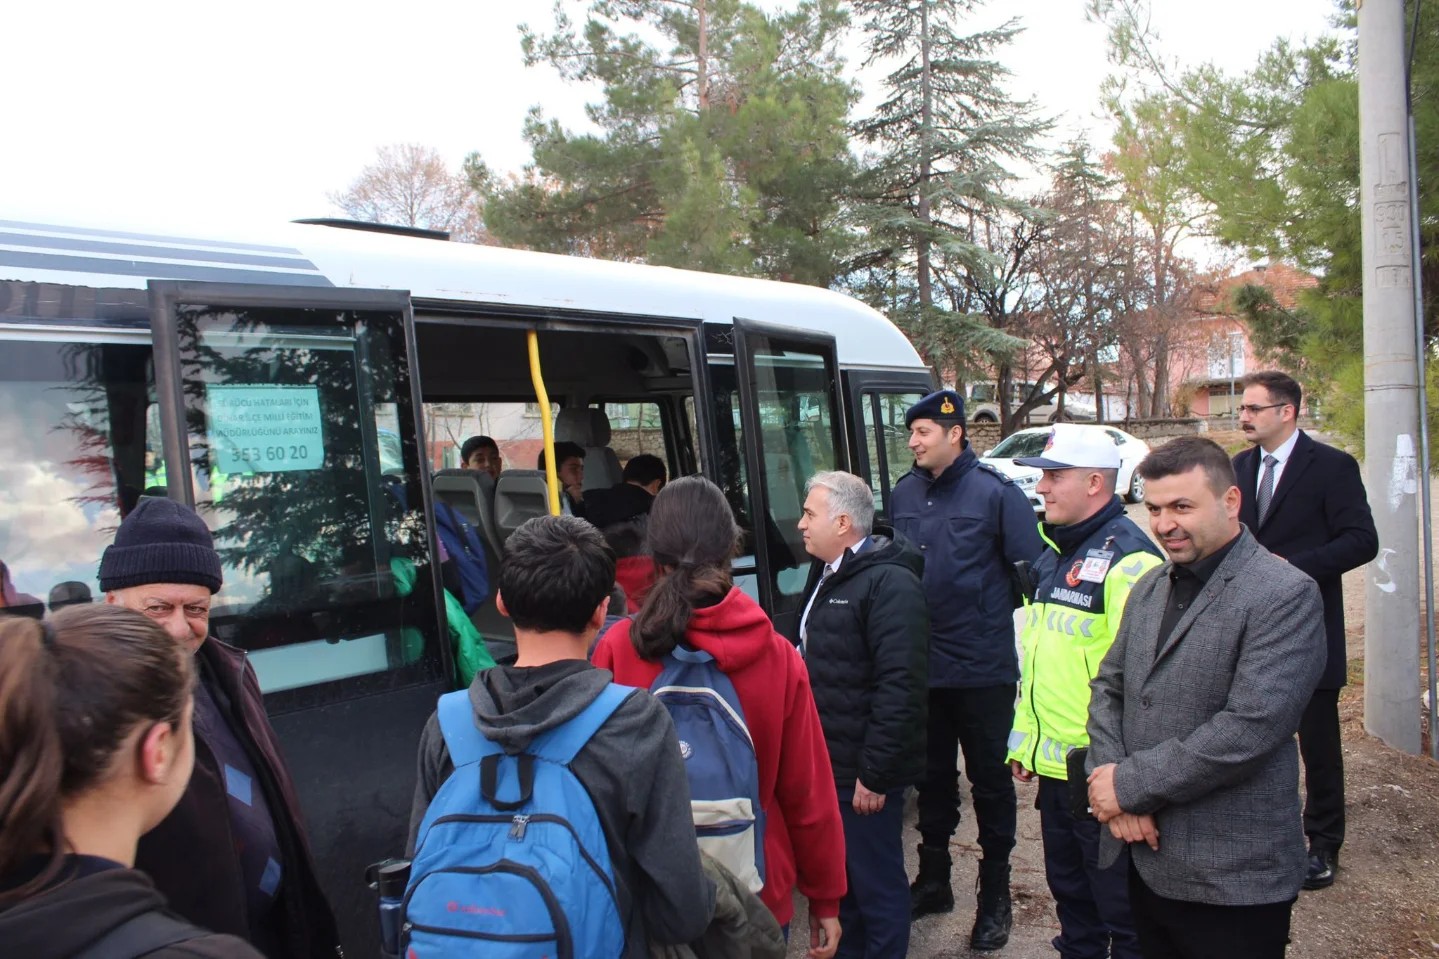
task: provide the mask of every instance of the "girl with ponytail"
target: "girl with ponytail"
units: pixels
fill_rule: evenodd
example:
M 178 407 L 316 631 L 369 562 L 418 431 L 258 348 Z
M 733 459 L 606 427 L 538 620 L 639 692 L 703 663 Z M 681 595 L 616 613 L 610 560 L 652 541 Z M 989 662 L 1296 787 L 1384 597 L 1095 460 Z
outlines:
M 5 954 L 40 959 L 68 959 L 75 956 L 238 959 L 258 959 L 259 954 L 240 939 L 209 934 L 166 913 L 163 899 L 144 875 L 132 869 L 139 838 L 169 814 L 187 785 L 195 758 L 191 727 L 194 658 L 144 615 L 112 604 L 65 608 L 46 622 L 0 616 L 0 938 Z
M 620 621 L 605 634 L 594 652 L 594 664 L 612 670 L 617 683 L 648 688 L 660 674 L 664 657 L 680 644 L 709 652 L 736 688 L 758 759 L 761 799 L 765 814 L 765 875 L 760 897 L 782 925 L 787 926 L 793 916 L 792 891 L 796 885 L 809 900 L 812 959 L 832 957 L 839 939 L 838 906 L 846 887 L 843 830 L 830 762 L 804 663 L 794 646 L 778 634 L 759 605 L 733 584 L 730 566 L 741 536 L 723 492 L 704 477 L 690 476 L 668 483 L 655 498 L 648 519 L 647 544 L 660 574 L 635 618 Z

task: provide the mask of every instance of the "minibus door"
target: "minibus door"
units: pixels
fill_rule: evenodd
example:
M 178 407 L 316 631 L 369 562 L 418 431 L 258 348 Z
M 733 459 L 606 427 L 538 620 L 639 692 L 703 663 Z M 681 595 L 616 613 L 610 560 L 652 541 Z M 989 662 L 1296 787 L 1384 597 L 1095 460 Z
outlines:
M 794 638 L 805 601 L 804 589 L 811 563 L 798 528 L 807 479 L 818 471 L 849 469 L 834 336 L 735 318 L 735 361 L 749 490 L 760 601 L 781 633 Z
M 154 282 L 150 286 L 156 381 L 169 497 L 193 505 L 215 536 L 226 582 L 211 606 L 211 636 L 246 650 L 288 761 L 325 891 L 334 909 L 348 955 L 377 955 L 376 902 L 362 879 L 367 863 L 404 853 L 420 731 L 453 674 L 433 556 L 428 466 L 423 449 L 412 312 L 407 292 Z

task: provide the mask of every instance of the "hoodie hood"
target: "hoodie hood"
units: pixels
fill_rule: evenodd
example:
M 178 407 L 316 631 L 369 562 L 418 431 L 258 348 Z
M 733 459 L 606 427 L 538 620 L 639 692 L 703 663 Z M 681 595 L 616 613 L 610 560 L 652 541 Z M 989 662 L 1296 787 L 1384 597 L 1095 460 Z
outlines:
M 570 720 L 590 704 L 613 679 L 611 671 L 598 668 L 583 660 L 563 660 L 536 667 L 499 666 L 482 672 L 470 686 L 469 693 L 479 729 L 488 739 L 501 745 L 511 754 L 521 752 L 537 736 Z
M 834 577 L 838 582 L 872 566 L 887 565 L 897 565 L 906 568 L 922 579 L 924 564 L 923 556 L 911 541 L 888 526 L 875 525 L 864 548 L 860 553 L 846 556 Z
M 759 605 L 737 587 L 733 587 L 717 605 L 694 609 L 686 634 L 688 644 L 712 654 L 722 672 L 731 673 L 749 666 L 762 656 L 773 642 L 774 630 L 772 622 Z
M 165 908 L 164 900 L 144 874 L 113 864 L 54 885 L 43 891 L 0 911 L 0 939 L 6 955 L 23 956 L 29 959 L 70 959 L 108 932 L 137 915 Z M 72 857 L 72 863 L 94 864 L 98 861 L 88 857 Z

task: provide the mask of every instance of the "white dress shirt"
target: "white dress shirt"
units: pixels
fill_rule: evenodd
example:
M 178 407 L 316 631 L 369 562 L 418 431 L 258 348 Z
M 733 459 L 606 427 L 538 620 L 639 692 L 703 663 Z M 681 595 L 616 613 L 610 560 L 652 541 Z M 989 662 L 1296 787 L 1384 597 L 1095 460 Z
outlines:
M 807 642 L 807 620 L 816 597 L 819 591 L 818 582 L 814 591 L 809 599 L 803 612 L 799 632 L 802 649 Z M 846 554 L 842 553 L 840 557 L 825 565 L 825 570 L 821 573 L 820 582 L 837 572 Z M 848 548 L 848 553 L 858 553 L 870 537 L 867 536 Z
M 1268 454 L 1261 445 L 1259 449 L 1259 467 L 1256 479 L 1255 493 L 1257 497 L 1258 489 L 1262 486 L 1265 467 L 1264 459 L 1266 455 L 1273 456 L 1276 460 L 1273 470 L 1273 491 L 1277 491 L 1282 473 L 1287 462 L 1292 455 L 1301 431 L 1297 429 L 1287 440 L 1272 452 Z

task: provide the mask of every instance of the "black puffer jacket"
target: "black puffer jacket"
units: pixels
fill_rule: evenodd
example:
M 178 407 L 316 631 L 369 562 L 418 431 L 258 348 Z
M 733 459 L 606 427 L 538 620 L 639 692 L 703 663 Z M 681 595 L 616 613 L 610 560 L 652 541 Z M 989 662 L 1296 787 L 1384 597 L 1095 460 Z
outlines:
M 847 554 L 837 571 L 825 580 L 811 607 L 807 622 L 806 662 L 838 789 L 852 789 L 857 777 L 870 791 L 886 792 L 921 781 L 924 772 L 930 614 L 921 582 L 924 560 L 911 543 L 888 527 L 877 526 L 859 553 Z M 813 594 L 823 564 L 815 563 L 805 595 Z

